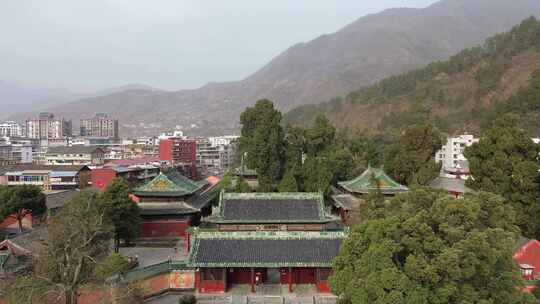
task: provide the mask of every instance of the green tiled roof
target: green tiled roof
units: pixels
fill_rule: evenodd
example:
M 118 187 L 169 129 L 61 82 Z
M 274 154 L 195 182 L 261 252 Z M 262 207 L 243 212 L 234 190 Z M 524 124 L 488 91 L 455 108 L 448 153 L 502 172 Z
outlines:
M 227 193 L 221 192 L 219 203 L 212 211 L 212 215 L 204 220 L 211 223 L 230 224 L 243 224 L 247 223 L 262 224 L 304 223 L 327 223 L 338 219 L 331 215 L 324 204 L 324 198 L 322 193 Z
M 409 189 L 405 186 L 398 183 L 388 176 L 382 169 L 378 168 L 368 167 L 361 175 L 356 178 L 352 180 L 337 183 L 346 190 L 352 193 L 356 193 L 365 194 L 371 191 L 375 191 L 380 190 L 384 194 L 392 194 L 409 191 Z
M 174 171 L 166 174 L 161 173 L 151 181 L 144 185 L 135 189 L 134 194 L 138 196 L 185 196 L 190 195 L 196 192 L 206 185 L 207 181 L 195 182 L 181 175 L 178 172 Z
M 195 230 L 193 237 L 193 245 L 189 253 L 187 266 L 192 267 L 320 267 L 330 267 L 333 259 L 339 252 L 339 248 L 346 235 L 346 231 L 332 232 L 212 232 Z

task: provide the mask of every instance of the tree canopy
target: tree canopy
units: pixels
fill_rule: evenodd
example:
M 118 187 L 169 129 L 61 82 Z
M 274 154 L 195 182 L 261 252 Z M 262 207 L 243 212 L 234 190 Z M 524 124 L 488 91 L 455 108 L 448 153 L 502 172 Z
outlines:
M 100 203 L 105 215 L 112 224 L 114 228 L 115 244 L 115 251 L 118 251 L 119 244 L 119 240 L 123 239 L 126 243 L 138 237 L 141 223 L 139 206 L 131 200 L 129 196 L 130 192 L 129 185 L 123 179 L 117 178 L 113 180 L 113 181 L 100 196 Z
M 46 200 L 45 196 L 39 187 L 28 185 L 20 185 L 22 186 L 0 187 L 0 220 L 10 217 L 12 217 L 17 220 L 21 233 L 23 229 L 22 221 L 27 215 L 31 214 L 35 217 L 42 215 L 46 212 Z
M 284 133 L 281 124 L 281 113 L 275 109 L 272 102 L 266 99 L 257 101 L 254 107 L 249 107 L 240 115 L 240 122 L 242 126 L 239 149 L 240 153 L 245 154 L 248 167 L 257 171 L 259 183 L 261 191 L 270 191 L 274 190 L 281 176 L 284 163 Z
M 108 255 L 113 229 L 99 204 L 98 195 L 86 191 L 82 191 L 63 207 L 59 213 L 53 216 L 47 229 L 48 233 L 45 243 L 44 249 L 40 254 L 33 274 L 23 278 L 10 288 L 7 296 L 11 299 L 17 299 L 16 303 L 41 303 L 45 295 L 52 298 L 65 299 L 67 304 L 76 303 L 77 291 L 84 284 L 94 281 L 96 265 Z
M 464 199 L 456 199 L 443 193 L 420 189 L 400 195 L 388 201 L 381 201 L 372 205 L 371 216 L 354 228 L 342 246 L 339 256 L 334 260 L 334 272 L 330 280 L 332 290 L 346 302 L 355 304 L 444 303 L 528 303 L 532 298 L 520 290 L 523 285 L 519 271 L 512 258 L 519 233 L 518 227 L 514 225 L 514 211 L 499 195 L 483 192 L 466 195 Z
M 437 176 L 440 170 L 440 165 L 436 164 L 434 159 L 435 153 L 442 147 L 441 137 L 440 133 L 429 123 L 422 123 L 407 128 L 399 138 L 396 143 L 388 147 L 385 153 L 385 158 L 384 167 L 387 172 L 400 183 L 407 185 L 427 185 L 431 180 Z
M 467 181 L 467 185 L 474 189 L 496 193 L 506 198 L 508 202 L 516 211 L 518 224 L 521 228 L 525 236 L 533 238 L 540 238 L 540 222 L 536 218 L 540 210 L 539 198 L 540 194 L 538 155 L 540 151 L 540 147 L 532 142 L 525 132 L 517 126 L 517 117 L 509 115 L 505 115 L 496 120 L 492 127 L 482 134 L 480 141 L 465 149 L 465 156 L 469 160 L 470 170 L 473 177 Z

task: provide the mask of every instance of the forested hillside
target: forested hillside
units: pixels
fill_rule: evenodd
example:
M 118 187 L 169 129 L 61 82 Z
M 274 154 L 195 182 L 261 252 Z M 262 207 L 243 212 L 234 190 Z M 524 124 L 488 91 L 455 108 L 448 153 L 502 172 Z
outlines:
M 540 36 L 540 21 L 532 17 L 525 20 L 509 32 L 497 35 L 486 40 L 483 45 L 465 50 L 445 61 L 434 62 L 423 68 L 382 80 L 371 86 L 361 88 L 350 93 L 344 98 L 338 97 L 324 104 L 304 106 L 294 109 L 285 115 L 286 123 L 302 125 L 311 123 L 318 113 L 323 113 L 340 128 L 347 128 L 376 133 L 391 133 L 420 120 L 430 120 L 441 130 L 449 133 L 478 131 L 490 123 L 499 112 L 512 112 L 521 115 L 521 124 L 533 135 L 538 135 L 540 124 Z

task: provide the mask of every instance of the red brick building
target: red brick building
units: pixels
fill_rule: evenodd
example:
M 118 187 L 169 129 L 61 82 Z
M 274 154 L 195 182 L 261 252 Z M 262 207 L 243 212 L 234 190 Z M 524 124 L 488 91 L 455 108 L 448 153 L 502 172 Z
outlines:
M 159 147 L 159 161 L 165 161 L 176 167 L 180 167 L 185 175 L 193 179 L 197 179 L 197 143 L 195 139 L 172 138 L 160 140 Z
M 112 182 L 116 178 L 123 178 L 131 187 L 140 186 L 140 185 L 148 182 L 159 174 L 160 170 L 158 167 L 145 165 L 143 166 L 131 166 L 127 167 L 119 166 L 112 166 L 93 169 L 91 173 L 91 177 L 92 187 L 101 191 L 104 191 Z
M 205 230 L 194 229 L 189 243 L 190 247 L 188 265 L 196 269 L 196 287 L 199 293 L 222 293 L 236 284 L 249 284 L 253 293 L 262 284 L 279 284 L 287 286 L 291 293 L 298 284 L 311 284 L 321 293 L 330 292 L 327 281 L 331 271 L 332 259 L 338 254 L 340 246 L 345 234 L 339 217 L 330 215 L 325 206 L 323 195 L 318 193 L 223 193 L 219 205 L 213 209 L 212 216 L 204 219 Z

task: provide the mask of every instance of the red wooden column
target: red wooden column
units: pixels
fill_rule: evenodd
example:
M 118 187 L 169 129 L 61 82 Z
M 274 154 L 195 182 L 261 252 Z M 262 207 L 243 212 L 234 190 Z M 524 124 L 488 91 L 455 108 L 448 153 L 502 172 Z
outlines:
M 252 266 L 251 271 L 251 292 L 254 293 L 255 293 L 255 280 L 254 269 Z
M 289 292 L 293 292 L 293 288 L 292 286 L 293 282 L 292 277 L 292 269 L 290 266 L 288 269 L 288 276 L 289 288 Z

